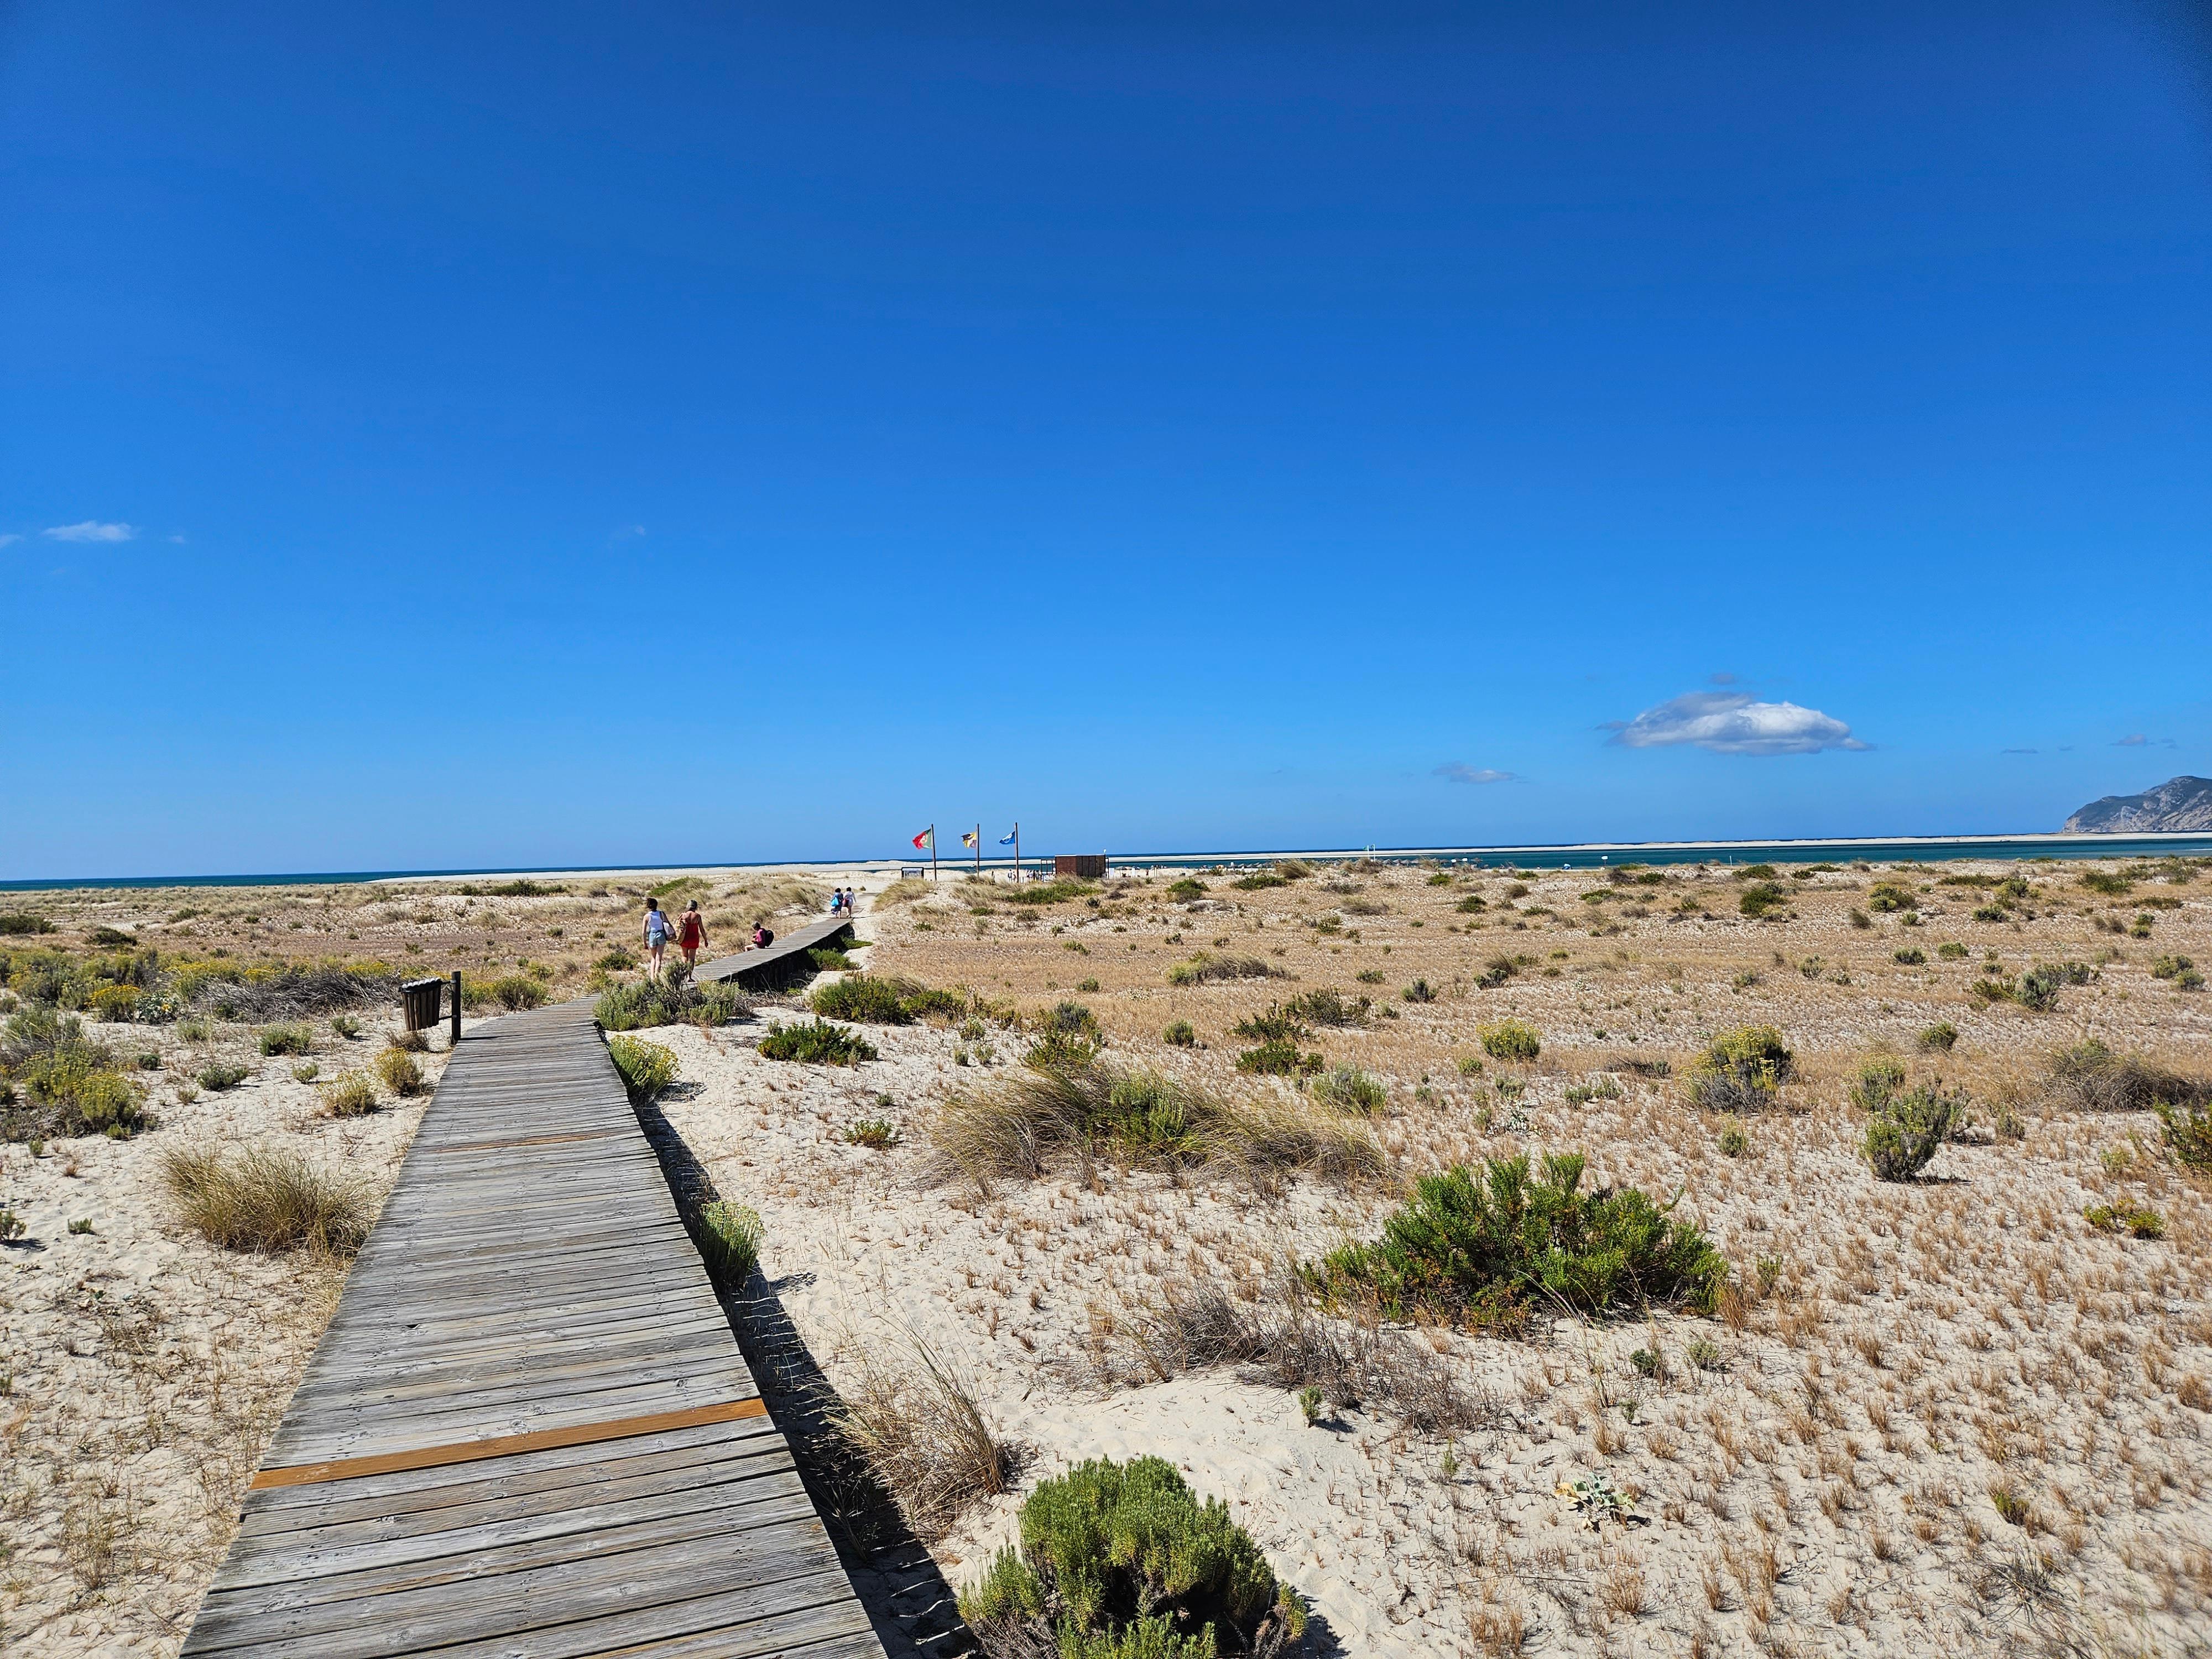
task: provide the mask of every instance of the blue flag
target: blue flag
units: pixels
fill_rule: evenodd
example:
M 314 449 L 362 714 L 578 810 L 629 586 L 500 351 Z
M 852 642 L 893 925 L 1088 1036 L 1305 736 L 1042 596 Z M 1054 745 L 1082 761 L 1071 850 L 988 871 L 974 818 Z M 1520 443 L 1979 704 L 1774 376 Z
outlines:
M 1011 845 L 1016 841 L 1016 833 L 1011 833 L 1006 836 L 1000 838 L 999 844 L 1003 845 Z

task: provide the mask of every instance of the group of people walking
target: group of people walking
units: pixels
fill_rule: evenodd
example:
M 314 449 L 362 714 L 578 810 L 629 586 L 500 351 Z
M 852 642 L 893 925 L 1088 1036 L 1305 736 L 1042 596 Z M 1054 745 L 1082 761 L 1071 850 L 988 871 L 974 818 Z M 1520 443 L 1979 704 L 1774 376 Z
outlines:
M 829 910 L 832 915 L 842 915 L 848 918 L 855 914 L 856 896 L 849 888 L 833 888 Z
M 672 920 L 661 908 L 657 897 L 648 897 L 643 924 L 643 940 L 648 958 L 650 977 L 662 976 L 665 950 L 672 939 L 682 953 L 686 971 L 696 970 L 697 953 L 709 943 L 706 922 L 696 899 L 689 902 L 681 915 Z M 757 923 L 750 937 L 750 948 L 764 948 L 774 942 L 775 933 L 763 922 Z

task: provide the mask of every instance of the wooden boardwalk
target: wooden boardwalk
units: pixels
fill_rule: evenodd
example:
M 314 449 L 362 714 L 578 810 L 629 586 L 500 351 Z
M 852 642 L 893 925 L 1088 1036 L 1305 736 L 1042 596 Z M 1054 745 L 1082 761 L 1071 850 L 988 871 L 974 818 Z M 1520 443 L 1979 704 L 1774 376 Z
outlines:
M 585 1656 L 880 1657 L 883 1652 L 750 1374 L 595 1027 L 589 1005 L 573 1003 L 499 1019 L 465 1034 L 421 1125 L 392 1194 L 247 1494 L 240 1530 L 184 1644 L 183 1654 L 331 1659 L 436 1653 L 442 1659 L 582 1659 Z
M 830 917 L 794 930 L 788 937 L 780 937 L 765 950 L 752 950 L 701 963 L 694 975 L 699 981 L 733 981 L 744 988 L 757 988 L 797 968 L 797 959 L 811 950 L 836 944 L 853 932 L 850 918 Z

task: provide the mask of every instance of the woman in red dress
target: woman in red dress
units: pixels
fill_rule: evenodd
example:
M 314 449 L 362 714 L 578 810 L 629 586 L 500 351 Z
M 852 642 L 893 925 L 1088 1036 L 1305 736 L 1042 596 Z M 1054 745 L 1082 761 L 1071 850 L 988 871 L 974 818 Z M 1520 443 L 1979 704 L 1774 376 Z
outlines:
M 696 969 L 696 953 L 707 942 L 707 931 L 696 899 L 690 902 L 680 921 L 678 942 L 683 952 L 687 969 Z

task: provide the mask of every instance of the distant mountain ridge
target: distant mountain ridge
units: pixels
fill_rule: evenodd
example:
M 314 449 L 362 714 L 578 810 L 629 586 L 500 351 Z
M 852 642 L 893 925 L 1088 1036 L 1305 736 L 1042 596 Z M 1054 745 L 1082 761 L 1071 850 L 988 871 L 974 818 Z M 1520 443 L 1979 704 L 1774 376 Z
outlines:
M 2076 811 L 2063 825 L 2064 833 L 2099 834 L 2212 830 L 2212 779 L 2180 775 L 2140 794 L 2106 797 Z

